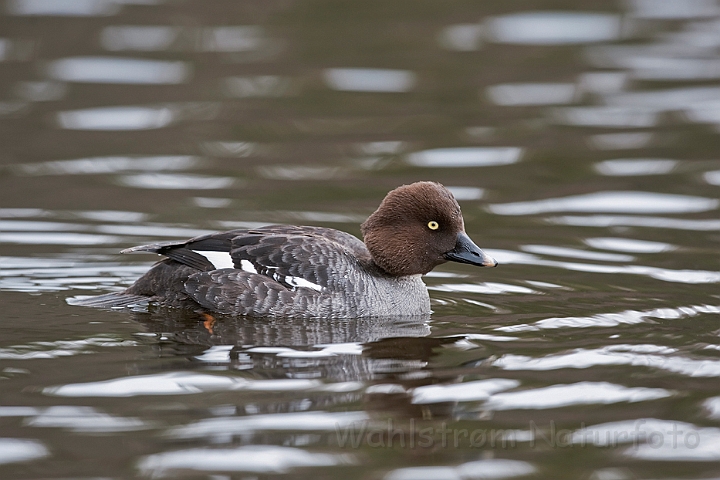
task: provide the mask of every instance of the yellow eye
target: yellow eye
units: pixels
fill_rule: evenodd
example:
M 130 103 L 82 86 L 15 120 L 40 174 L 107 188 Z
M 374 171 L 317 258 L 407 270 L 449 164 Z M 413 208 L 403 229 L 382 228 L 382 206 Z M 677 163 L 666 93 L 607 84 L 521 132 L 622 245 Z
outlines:
M 436 230 L 440 227 L 439 226 L 438 222 L 434 221 L 430 221 L 427 225 L 431 230 Z

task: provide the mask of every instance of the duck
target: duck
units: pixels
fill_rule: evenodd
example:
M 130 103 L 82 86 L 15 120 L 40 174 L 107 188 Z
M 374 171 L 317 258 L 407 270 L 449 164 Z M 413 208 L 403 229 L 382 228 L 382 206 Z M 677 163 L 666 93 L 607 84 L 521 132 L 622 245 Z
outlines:
M 120 253 L 150 252 L 164 257 L 124 291 L 75 300 L 74 305 L 117 308 L 143 304 L 195 309 L 206 314 L 255 317 L 324 318 L 335 319 L 369 317 L 428 316 L 431 312 L 428 290 L 421 277 L 439 265 L 449 261 L 483 267 L 495 267 L 498 263 L 477 246 L 466 233 L 460 206 L 450 190 L 437 182 L 421 181 L 396 188 L 388 193 L 374 212 L 361 224 L 362 240 L 348 233 L 334 229 L 316 226 L 271 225 L 258 228 L 240 229 L 200 236 L 188 240 L 155 243 L 127 248 Z

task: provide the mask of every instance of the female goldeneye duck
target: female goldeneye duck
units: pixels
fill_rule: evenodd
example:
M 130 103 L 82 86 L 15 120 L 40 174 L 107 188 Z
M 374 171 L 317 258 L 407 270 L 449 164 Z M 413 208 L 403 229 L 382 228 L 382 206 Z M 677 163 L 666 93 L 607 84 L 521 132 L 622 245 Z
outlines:
M 322 227 L 277 225 L 253 229 L 243 229 L 197 237 L 186 241 L 150 244 L 126 249 L 121 253 L 150 252 L 166 256 L 125 291 L 72 301 L 77 305 L 102 307 L 123 306 L 149 302 L 166 306 L 195 308 L 202 311 L 232 315 L 321 318 L 351 318 L 371 316 L 403 316 L 426 315 L 431 312 L 428 291 L 420 277 L 447 260 L 479 266 L 494 267 L 498 263 L 482 251 L 466 234 L 460 207 L 450 191 L 436 182 L 418 182 L 397 188 L 388 193 L 378 208 L 361 226 L 364 242 L 345 232 Z

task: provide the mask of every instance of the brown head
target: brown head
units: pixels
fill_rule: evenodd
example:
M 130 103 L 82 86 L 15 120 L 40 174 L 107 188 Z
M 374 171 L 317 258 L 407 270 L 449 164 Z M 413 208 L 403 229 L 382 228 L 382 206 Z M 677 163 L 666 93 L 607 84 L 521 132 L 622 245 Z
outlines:
M 365 243 L 377 265 L 390 274 L 400 276 L 427 273 L 435 267 L 449 260 L 481 266 L 496 266 L 497 262 L 480 250 L 464 232 L 464 223 L 460 208 L 452 193 L 439 183 L 431 182 L 418 182 L 399 187 L 388 193 L 378 208 L 361 226 Z

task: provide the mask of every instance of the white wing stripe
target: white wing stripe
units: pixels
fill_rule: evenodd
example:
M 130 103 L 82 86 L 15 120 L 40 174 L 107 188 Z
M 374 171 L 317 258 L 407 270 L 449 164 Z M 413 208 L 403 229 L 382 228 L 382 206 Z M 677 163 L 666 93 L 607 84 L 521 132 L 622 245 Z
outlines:
M 312 289 L 318 291 L 323 291 L 321 286 L 299 277 L 287 276 L 285 278 L 285 282 L 290 285 L 297 287 L 304 287 Z
M 233 261 L 229 252 L 207 251 L 196 251 L 194 252 L 201 255 L 206 258 L 213 264 L 216 269 L 235 268 Z
M 240 263 L 240 268 L 245 272 L 257 274 L 258 273 L 252 262 L 248 260 L 244 259 L 242 259 Z
M 232 268 L 236 268 L 229 252 L 205 251 L 194 251 L 206 258 L 213 264 L 216 269 Z M 322 291 L 323 287 L 300 277 L 288 276 L 284 277 L 274 272 L 273 277 L 277 281 L 284 283 L 293 287 L 304 287 L 318 291 Z M 258 273 L 253 263 L 243 258 L 240 262 L 240 269 L 246 272 L 256 274 Z

